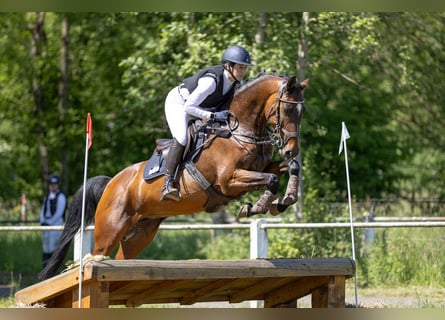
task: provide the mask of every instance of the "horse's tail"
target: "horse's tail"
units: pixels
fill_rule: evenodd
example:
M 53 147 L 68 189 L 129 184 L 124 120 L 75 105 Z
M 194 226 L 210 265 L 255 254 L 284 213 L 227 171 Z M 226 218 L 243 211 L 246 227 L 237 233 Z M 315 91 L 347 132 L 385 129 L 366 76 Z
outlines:
M 68 209 L 69 213 L 62 233 L 54 252 L 43 269 L 39 274 L 39 279 L 42 280 L 48 279 L 56 274 L 68 251 L 72 240 L 81 226 L 82 201 L 83 199 L 83 186 L 77 190 L 72 199 Z M 92 222 L 94 218 L 97 205 L 101 197 L 106 186 L 111 178 L 106 176 L 96 176 L 86 180 L 85 197 L 85 214 L 84 221 L 86 226 Z

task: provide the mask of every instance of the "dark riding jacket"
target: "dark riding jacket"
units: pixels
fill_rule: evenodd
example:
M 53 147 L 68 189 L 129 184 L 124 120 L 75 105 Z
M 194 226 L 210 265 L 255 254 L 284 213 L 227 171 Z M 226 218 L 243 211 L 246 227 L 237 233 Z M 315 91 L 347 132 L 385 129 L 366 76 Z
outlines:
M 235 82 L 227 93 L 223 96 L 223 89 L 224 81 L 223 74 L 225 69 L 221 64 L 216 66 L 211 66 L 203 69 L 194 75 L 184 79 L 183 84 L 189 91 L 191 93 L 197 87 L 199 79 L 205 76 L 210 76 L 215 80 L 216 84 L 216 90 L 203 101 L 199 106 L 206 109 L 211 109 L 211 111 L 215 111 L 220 109 L 224 106 L 228 105 L 231 101 L 233 97 L 235 89 Z

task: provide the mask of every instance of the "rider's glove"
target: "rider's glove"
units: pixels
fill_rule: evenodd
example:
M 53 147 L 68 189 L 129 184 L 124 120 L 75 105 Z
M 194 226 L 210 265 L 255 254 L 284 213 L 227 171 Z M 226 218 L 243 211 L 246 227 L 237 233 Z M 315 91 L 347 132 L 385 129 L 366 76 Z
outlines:
M 221 111 L 212 113 L 211 117 L 210 119 L 216 122 L 225 122 L 229 120 L 229 111 L 227 110 L 223 110 L 225 111 Z

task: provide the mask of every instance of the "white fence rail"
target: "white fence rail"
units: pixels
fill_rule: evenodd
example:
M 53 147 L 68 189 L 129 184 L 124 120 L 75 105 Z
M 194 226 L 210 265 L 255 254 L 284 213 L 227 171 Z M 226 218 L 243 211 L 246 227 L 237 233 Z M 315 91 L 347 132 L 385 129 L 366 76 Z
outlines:
M 267 258 L 268 246 L 267 229 L 303 229 L 350 228 L 351 224 L 348 222 L 324 223 L 272 223 L 264 219 L 256 219 L 247 224 L 243 223 L 225 224 L 161 224 L 160 230 L 219 230 L 250 229 L 250 259 L 263 258 Z M 445 221 L 439 221 L 433 218 L 423 218 L 413 221 L 405 221 L 411 218 L 407 218 L 402 221 L 376 222 L 354 222 L 354 228 L 422 228 L 445 227 Z M 74 240 L 74 260 L 77 261 L 86 254 L 91 252 L 93 244 L 93 234 L 94 226 L 86 226 L 84 234 L 82 254 L 79 249 L 80 241 L 80 233 L 78 232 Z M 0 231 L 38 231 L 63 230 L 63 226 L 0 226 Z M 427 219 L 432 221 L 424 221 Z
M 326 223 L 271 223 L 264 219 L 251 220 L 250 224 L 243 224 L 239 223 L 235 224 L 161 224 L 160 230 L 217 230 L 250 229 L 250 259 L 263 258 L 267 258 L 268 252 L 268 244 L 267 229 L 296 229 L 339 228 L 350 228 L 350 222 Z M 394 222 L 353 222 L 354 228 L 420 228 L 445 227 L 445 221 L 426 221 L 422 219 L 418 221 Z M 84 234 L 82 254 L 79 249 L 80 239 L 79 231 L 75 238 L 74 253 L 74 261 L 78 260 L 86 254 L 91 252 L 93 244 L 93 234 L 94 226 L 86 226 Z M 28 231 L 39 231 L 62 230 L 64 226 L 0 226 L 0 231 L 15 231 L 19 232 Z

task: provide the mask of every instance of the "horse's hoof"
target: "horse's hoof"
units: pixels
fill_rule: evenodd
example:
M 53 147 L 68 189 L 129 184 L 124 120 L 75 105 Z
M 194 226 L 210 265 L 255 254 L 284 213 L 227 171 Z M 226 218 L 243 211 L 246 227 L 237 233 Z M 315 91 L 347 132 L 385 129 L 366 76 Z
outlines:
M 281 213 L 278 209 L 278 205 L 279 199 L 275 199 L 277 200 L 274 200 L 271 204 L 269 208 L 269 211 L 271 215 L 275 216 Z
M 297 193 L 288 193 L 283 199 L 281 203 L 282 204 L 286 206 L 288 206 L 296 203 L 298 199 Z
M 280 214 L 284 212 L 289 206 L 290 205 L 286 205 L 281 202 L 280 203 L 280 199 L 277 199 L 273 201 L 269 208 L 269 211 L 271 215 L 275 216 Z
M 239 211 L 237 219 L 248 217 L 249 217 L 251 212 L 252 204 L 249 203 L 247 204 L 242 205 Z

